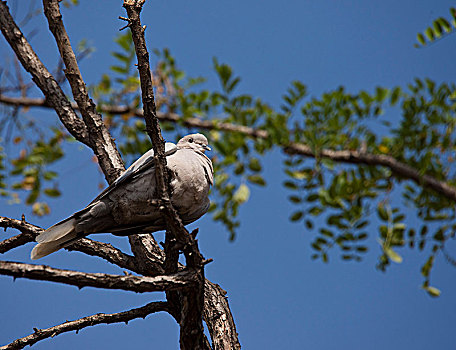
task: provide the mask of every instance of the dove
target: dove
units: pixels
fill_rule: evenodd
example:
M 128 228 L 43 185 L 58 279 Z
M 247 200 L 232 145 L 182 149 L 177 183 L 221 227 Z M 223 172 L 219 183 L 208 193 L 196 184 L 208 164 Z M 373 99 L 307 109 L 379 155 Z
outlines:
M 76 240 L 93 233 L 109 232 L 121 236 L 137 233 L 153 232 L 166 229 L 164 218 L 157 205 L 157 192 L 155 174 L 154 151 L 151 149 L 134 162 L 125 172 L 95 198 L 88 206 L 44 231 L 36 237 L 37 244 L 31 252 L 31 259 L 38 259 L 67 246 Z M 213 168 L 211 160 L 205 155 L 205 151 L 210 149 L 206 137 L 201 134 L 191 134 L 180 139 L 177 145 L 167 142 L 165 146 L 165 153 L 170 181 L 171 203 L 177 211 L 184 225 L 192 223 L 206 213 L 210 204 L 208 196 L 210 188 L 213 183 Z

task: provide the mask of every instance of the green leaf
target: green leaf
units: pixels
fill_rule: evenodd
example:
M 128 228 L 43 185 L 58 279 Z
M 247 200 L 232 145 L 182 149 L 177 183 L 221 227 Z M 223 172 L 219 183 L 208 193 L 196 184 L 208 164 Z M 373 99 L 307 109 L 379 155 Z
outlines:
M 376 98 L 377 102 L 383 102 L 383 100 L 387 97 L 388 93 L 388 89 L 380 87 L 376 87 Z
M 129 73 L 128 72 L 128 70 L 124 67 L 114 65 L 110 67 L 111 70 L 118 73 L 123 74 Z
M 379 203 L 378 207 L 377 208 L 377 212 L 379 216 L 383 221 L 387 221 L 389 216 L 387 211 L 385 207 L 382 203 Z
M 442 292 L 438 289 L 434 287 L 430 286 L 423 287 L 428 293 L 431 297 L 439 297 L 441 293 Z
M 243 203 L 247 201 L 248 201 L 250 195 L 250 191 L 247 185 L 243 184 L 241 184 L 233 196 L 233 200 L 238 203 Z
M 249 169 L 256 172 L 262 171 L 260 170 L 262 169 L 259 159 L 255 158 L 251 158 L 249 164 Z
M 110 54 L 116 58 L 121 61 L 125 63 L 129 63 L 130 59 L 129 57 L 122 53 L 117 52 L 113 52 Z
M 304 213 L 301 211 L 296 211 L 298 212 L 293 213 L 291 217 L 290 216 L 290 220 L 294 222 L 300 220 L 302 218 Z
M 298 187 L 294 182 L 290 181 L 285 181 L 284 184 L 285 187 L 293 190 L 297 190 L 298 188 Z
M 57 197 L 61 195 L 61 193 L 58 189 L 54 188 L 47 188 L 43 191 L 47 196 L 52 197 Z
M 417 35 L 417 39 L 420 44 L 424 46 L 426 43 L 424 36 L 422 33 L 418 33 Z
M 385 255 L 387 255 L 389 259 L 396 263 L 401 263 L 403 259 L 402 258 L 399 254 L 389 247 L 384 248 Z
M 315 201 L 319 198 L 319 194 L 314 193 L 314 194 L 307 195 L 309 196 L 306 199 L 306 201 L 310 202 L 314 202 Z
M 357 236 L 357 240 L 363 240 L 367 238 L 368 237 L 367 233 L 361 233 Z
M 451 27 L 450 23 L 444 18 L 440 17 L 442 18 L 439 18 L 438 20 L 440 24 L 447 33 L 451 31 L 452 30 Z
M 308 229 L 312 229 L 313 227 L 313 222 L 311 220 L 307 220 L 306 219 L 305 224 Z
M 56 176 L 57 178 L 57 173 L 53 171 L 47 171 L 43 174 L 43 178 L 46 180 L 51 180 L 55 178 Z
M 296 203 L 300 203 L 302 202 L 302 198 L 298 196 L 290 196 L 288 197 L 291 202 Z
M 428 27 L 425 31 L 425 34 L 429 41 L 434 41 L 435 37 L 435 35 L 432 29 L 433 28 Z
M 261 186 L 265 186 L 266 184 L 265 180 L 263 178 L 261 175 L 251 175 L 246 178 L 251 182 L 255 184 L 257 184 Z
M 327 237 L 332 238 L 334 237 L 334 234 L 329 230 L 325 228 L 320 228 L 320 230 L 319 230 L 321 234 Z
M 434 31 L 434 35 L 435 33 L 436 37 L 440 37 L 442 34 L 442 30 L 443 32 L 442 26 L 439 20 L 438 19 L 433 22 Z
M 391 94 L 391 104 L 394 105 L 396 104 L 400 96 L 401 92 L 401 91 L 400 87 L 395 87 L 397 88 L 394 88 Z

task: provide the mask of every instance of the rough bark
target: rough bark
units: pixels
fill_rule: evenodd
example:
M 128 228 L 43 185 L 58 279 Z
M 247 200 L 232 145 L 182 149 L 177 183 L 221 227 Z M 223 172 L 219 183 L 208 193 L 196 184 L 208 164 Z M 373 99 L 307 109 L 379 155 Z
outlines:
M 71 87 L 73 96 L 81 112 L 84 122 L 88 129 L 88 133 L 89 147 L 91 147 L 97 157 L 99 164 L 105 175 L 107 181 L 111 182 L 120 175 L 124 168 L 124 164 L 113 140 L 107 128 L 104 124 L 100 114 L 96 110 L 96 106 L 90 98 L 78 66 L 77 60 L 73 50 L 62 20 L 62 16 L 59 9 L 58 0 L 43 0 L 44 12 L 48 21 L 50 30 L 54 36 L 62 59 L 65 65 L 65 75 Z
M 142 293 L 147 292 L 174 290 L 195 287 L 199 282 L 198 272 L 193 269 L 188 269 L 180 271 L 175 274 L 150 277 L 145 277 L 129 275 L 124 276 L 99 273 L 85 273 L 78 271 L 59 269 L 54 268 L 44 265 L 37 265 L 5 261 L 0 261 L 0 274 L 11 276 L 15 278 L 23 278 L 55 282 L 76 286 L 79 288 L 88 287 L 92 287 L 108 289 L 118 289 Z
M 177 245 L 182 247 L 186 259 L 187 267 L 198 271 L 198 284 L 191 290 L 179 291 L 176 296 L 168 290 L 168 300 L 176 311 L 174 315 L 180 326 L 180 349 L 211 349 L 205 336 L 202 321 L 202 311 L 204 307 L 204 259 L 199 250 L 196 240 L 187 231 L 171 203 L 169 195 L 169 184 L 167 176 L 166 159 L 164 153 L 164 142 L 156 113 L 156 108 L 153 89 L 152 73 L 150 67 L 149 57 L 144 36 L 145 27 L 141 26 L 140 15 L 144 0 L 125 0 L 123 5 L 127 12 L 129 27 L 131 31 L 138 61 L 138 67 L 141 85 L 142 99 L 147 132 L 151 140 L 155 154 L 156 181 L 158 190 L 158 196 L 161 200 L 161 207 L 166 220 L 168 247 Z M 178 261 L 175 254 L 169 254 L 170 250 L 165 247 L 165 264 L 172 269 L 177 268 Z M 170 247 L 175 251 L 177 247 Z
M 205 305 L 203 313 L 213 344 L 213 349 L 241 349 L 235 324 L 228 303 L 225 290 L 224 290 L 218 285 L 206 280 L 205 285 Z

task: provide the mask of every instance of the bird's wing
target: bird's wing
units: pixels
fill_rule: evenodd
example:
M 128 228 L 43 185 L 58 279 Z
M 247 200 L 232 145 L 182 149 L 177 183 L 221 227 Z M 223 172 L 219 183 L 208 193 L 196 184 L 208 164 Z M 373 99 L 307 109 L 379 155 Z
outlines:
M 154 150 L 150 149 L 149 151 L 144 154 L 137 160 L 120 176 L 110 185 L 97 196 L 89 205 L 101 199 L 118 187 L 122 184 L 130 181 L 154 165 Z M 165 145 L 165 156 L 169 156 L 177 151 L 177 147 L 174 143 L 167 142 Z

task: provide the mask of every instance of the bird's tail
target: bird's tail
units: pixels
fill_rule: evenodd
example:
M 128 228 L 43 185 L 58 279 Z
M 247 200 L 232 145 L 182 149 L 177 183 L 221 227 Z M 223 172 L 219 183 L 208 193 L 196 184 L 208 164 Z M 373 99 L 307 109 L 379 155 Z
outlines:
M 77 238 L 77 234 L 74 229 L 75 222 L 75 218 L 70 218 L 58 223 L 44 231 L 35 238 L 38 243 L 33 249 L 31 253 L 31 259 L 35 260 L 41 258 L 50 254 L 64 247 Z

